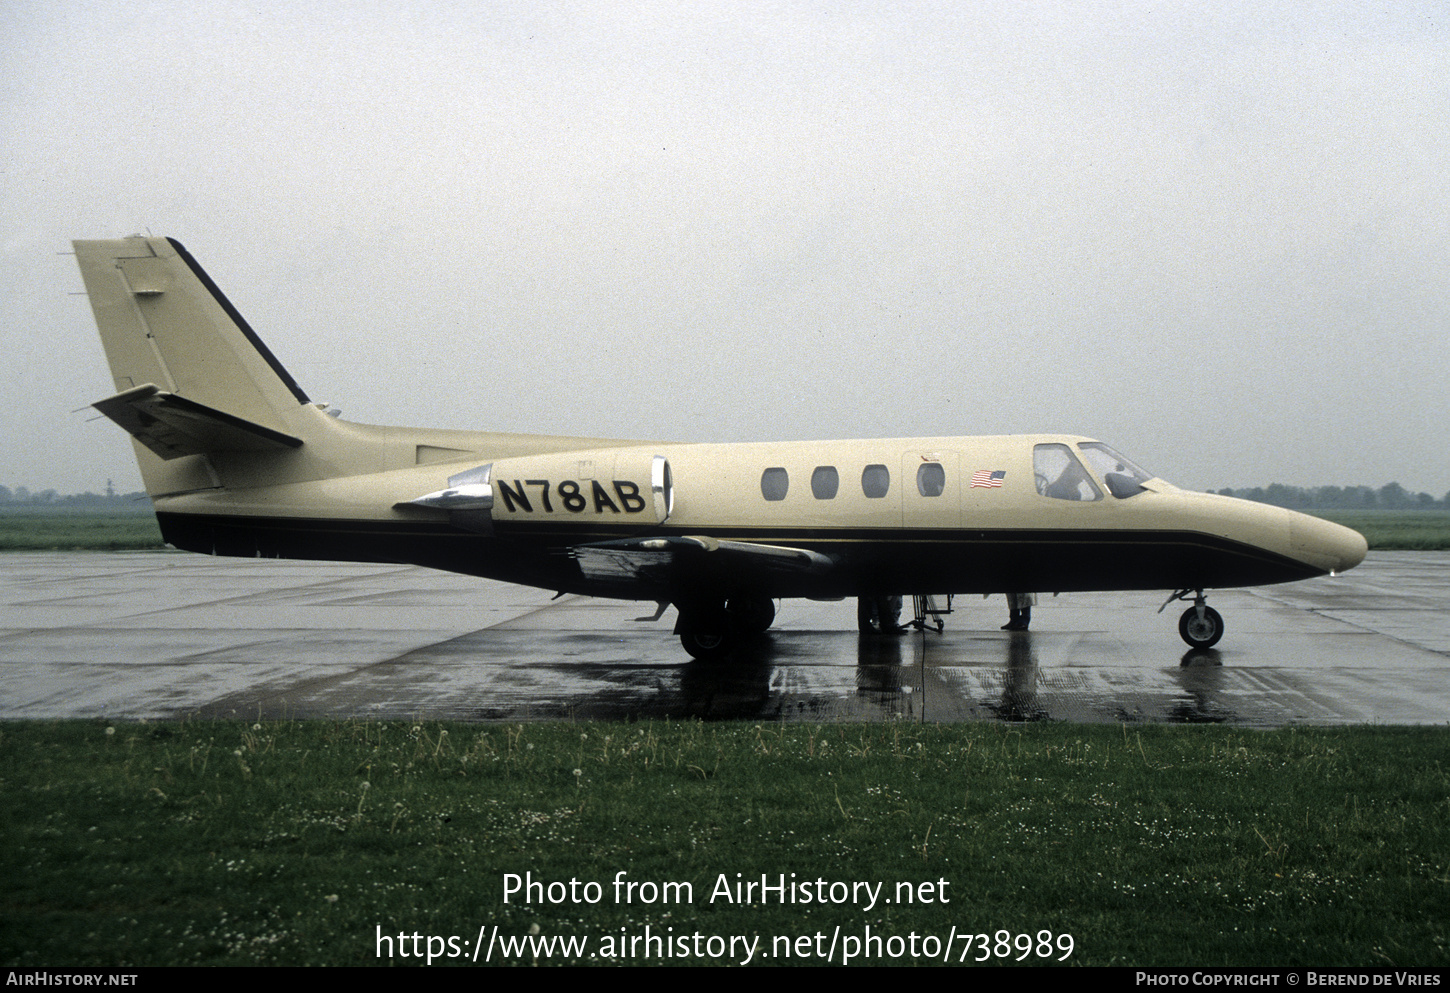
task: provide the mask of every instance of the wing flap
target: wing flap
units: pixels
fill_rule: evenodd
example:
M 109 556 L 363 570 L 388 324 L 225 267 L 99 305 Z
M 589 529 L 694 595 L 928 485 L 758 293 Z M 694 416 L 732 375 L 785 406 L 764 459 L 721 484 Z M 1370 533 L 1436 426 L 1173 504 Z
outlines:
M 294 449 L 302 446 L 303 440 L 162 390 L 154 384 L 145 384 L 93 404 L 94 408 L 120 426 L 162 459 L 174 459 L 182 456 L 220 452 L 261 452 Z
M 825 573 L 833 567 L 832 559 L 817 552 L 791 547 L 718 539 L 708 536 L 669 536 L 625 539 L 575 546 L 569 550 L 586 578 L 618 582 L 636 582 L 654 586 L 686 579 L 719 582 L 729 578 L 745 576 L 756 582 L 767 581 L 771 576 Z

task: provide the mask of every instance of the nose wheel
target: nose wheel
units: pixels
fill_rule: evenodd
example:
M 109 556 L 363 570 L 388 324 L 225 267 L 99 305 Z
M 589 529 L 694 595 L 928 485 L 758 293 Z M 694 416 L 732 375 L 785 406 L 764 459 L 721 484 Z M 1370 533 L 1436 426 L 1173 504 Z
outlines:
M 1174 593 L 1159 609 L 1160 614 L 1168 604 L 1177 600 L 1189 600 L 1192 593 L 1193 605 L 1184 612 L 1179 621 L 1179 633 L 1184 642 L 1194 649 L 1207 649 L 1217 644 L 1223 635 L 1224 625 L 1221 615 L 1211 607 L 1207 606 L 1202 590 L 1181 590 Z
M 1189 607 L 1179 620 L 1179 631 L 1182 638 L 1189 646 L 1201 649 L 1210 648 L 1220 640 L 1224 630 L 1222 617 L 1216 610 L 1205 605 L 1201 607 Z

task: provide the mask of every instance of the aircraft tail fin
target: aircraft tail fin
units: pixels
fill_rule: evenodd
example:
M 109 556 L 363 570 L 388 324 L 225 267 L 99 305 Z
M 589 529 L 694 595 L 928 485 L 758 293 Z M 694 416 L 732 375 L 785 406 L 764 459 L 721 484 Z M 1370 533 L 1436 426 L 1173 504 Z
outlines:
M 246 482 L 233 458 L 230 484 L 218 463 L 233 455 L 278 454 L 302 447 L 304 438 L 317 436 L 317 423 L 328 420 L 181 244 L 171 239 L 134 236 L 116 240 L 74 242 L 75 252 L 118 392 L 94 406 L 133 435 L 147 490 L 154 496 Z
M 306 394 L 186 250 L 172 239 L 134 237 L 120 240 L 74 242 L 78 261 L 119 393 L 147 384 L 277 430 L 286 430 L 289 409 L 310 402 Z
M 344 420 L 312 401 L 183 246 L 172 239 L 135 236 L 123 239 L 73 242 L 77 258 L 115 383 L 116 394 L 92 405 L 131 434 L 147 493 L 158 499 L 205 491 L 240 491 L 402 470 L 424 465 L 487 461 L 478 457 L 486 449 L 492 456 L 600 446 L 600 439 L 554 438 L 469 431 L 369 425 Z M 208 498 L 207 508 L 224 506 Z

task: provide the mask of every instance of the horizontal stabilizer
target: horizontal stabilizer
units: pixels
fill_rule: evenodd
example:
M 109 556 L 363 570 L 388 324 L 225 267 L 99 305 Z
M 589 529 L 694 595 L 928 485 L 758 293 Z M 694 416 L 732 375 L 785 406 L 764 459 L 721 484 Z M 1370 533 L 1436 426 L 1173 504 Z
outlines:
M 294 449 L 304 444 L 300 439 L 162 390 L 154 384 L 145 384 L 91 405 L 124 429 L 162 459 L 169 460 L 183 456 L 221 452 L 261 452 Z

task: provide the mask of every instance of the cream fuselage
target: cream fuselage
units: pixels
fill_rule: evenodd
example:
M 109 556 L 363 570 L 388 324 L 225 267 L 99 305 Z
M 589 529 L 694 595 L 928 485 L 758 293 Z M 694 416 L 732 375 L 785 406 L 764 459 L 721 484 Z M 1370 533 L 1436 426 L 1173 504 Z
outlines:
M 1115 497 L 1095 474 L 1100 497 L 1085 501 L 1052 499 L 1034 484 L 1033 447 L 1048 443 L 1072 445 L 1088 440 L 1071 436 L 1007 436 L 729 444 L 581 444 L 583 439 L 537 439 L 541 452 L 516 435 L 491 447 L 488 434 L 454 441 L 479 454 L 470 460 L 297 483 L 203 491 L 156 500 L 167 539 L 180 547 L 230 554 L 409 562 L 571 592 L 644 599 L 737 595 L 830 597 L 871 594 L 1209 588 L 1283 582 L 1350 568 L 1364 557 L 1364 541 L 1356 532 L 1280 508 L 1183 490 L 1154 478 L 1128 498 Z M 580 570 L 570 548 L 654 536 L 693 536 L 809 550 L 830 559 L 831 568 L 807 571 L 694 569 L 664 578 L 591 577 Z M 492 507 L 486 511 L 453 511 L 411 503 L 470 465 L 492 461 Z M 668 508 L 651 492 L 650 463 L 667 461 L 670 481 Z M 938 465 L 939 488 L 919 485 L 918 474 L 924 464 Z M 768 500 L 763 478 L 769 469 L 773 486 Z
M 1365 540 L 1354 531 L 1278 508 L 1184 491 L 1149 476 L 1097 442 L 1070 436 L 1001 436 L 739 444 L 686 444 L 369 426 L 333 418 L 311 400 L 187 251 L 171 238 L 136 237 L 75 243 L 77 258 L 118 392 L 94 405 L 129 433 L 166 540 L 181 548 L 218 554 L 411 563 L 564 591 L 691 604 L 698 618 L 729 598 L 1135 589 L 1189 590 L 1283 582 L 1350 568 L 1365 556 Z

